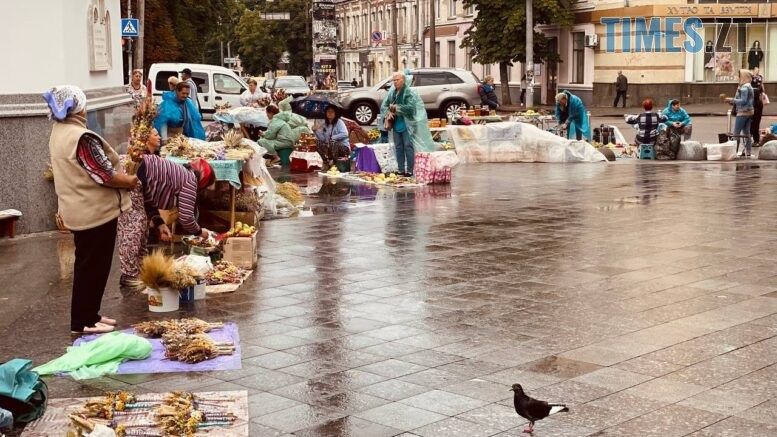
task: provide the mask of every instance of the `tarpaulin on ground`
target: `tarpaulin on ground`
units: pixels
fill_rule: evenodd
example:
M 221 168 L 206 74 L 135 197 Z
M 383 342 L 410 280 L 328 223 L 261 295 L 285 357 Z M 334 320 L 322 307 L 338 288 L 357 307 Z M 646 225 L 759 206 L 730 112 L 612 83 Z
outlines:
M 178 372 L 218 371 L 235 370 L 241 369 L 241 350 L 237 325 L 233 323 L 225 323 L 223 328 L 215 329 L 207 333 L 215 342 L 231 342 L 236 346 L 233 355 L 225 355 L 193 364 L 176 361 L 165 358 L 165 350 L 160 339 L 147 339 L 151 344 L 151 353 L 146 359 L 125 362 L 119 365 L 116 374 L 166 373 Z M 99 336 L 93 335 L 79 338 L 73 345 L 77 346 L 86 343 L 94 342 Z M 135 330 L 131 328 L 121 332 L 128 334 L 135 334 Z
M 584 141 L 569 140 L 538 128 L 531 124 L 516 122 L 501 122 L 470 126 L 448 125 L 448 133 L 455 146 L 456 152 L 462 163 L 483 162 L 544 162 L 551 163 L 607 161 L 604 155 L 596 150 L 592 145 Z

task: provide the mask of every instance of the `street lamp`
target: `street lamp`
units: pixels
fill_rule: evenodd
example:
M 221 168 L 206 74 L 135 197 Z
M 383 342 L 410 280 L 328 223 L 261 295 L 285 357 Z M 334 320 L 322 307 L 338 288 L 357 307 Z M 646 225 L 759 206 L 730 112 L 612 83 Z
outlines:
M 526 108 L 533 106 L 534 102 L 533 94 L 534 86 L 533 37 L 533 7 L 532 0 L 526 0 L 526 78 L 527 82 L 526 97 Z

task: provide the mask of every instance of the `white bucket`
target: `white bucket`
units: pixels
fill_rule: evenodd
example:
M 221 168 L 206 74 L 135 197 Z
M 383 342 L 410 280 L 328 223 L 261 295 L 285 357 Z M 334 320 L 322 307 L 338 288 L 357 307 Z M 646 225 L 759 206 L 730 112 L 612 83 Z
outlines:
M 194 299 L 197 300 L 201 300 L 206 298 L 206 285 L 205 283 L 201 283 L 194 286 Z
M 157 289 L 147 288 L 147 295 L 149 311 L 154 312 L 166 312 L 177 311 L 179 308 L 179 292 L 168 287 Z

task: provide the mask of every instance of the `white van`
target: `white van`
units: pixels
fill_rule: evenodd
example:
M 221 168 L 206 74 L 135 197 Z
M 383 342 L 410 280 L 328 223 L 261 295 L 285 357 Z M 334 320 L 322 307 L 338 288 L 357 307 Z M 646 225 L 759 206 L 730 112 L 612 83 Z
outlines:
M 249 86 L 233 71 L 224 67 L 213 65 L 185 63 L 155 63 L 150 67 L 149 78 L 152 82 L 152 91 L 155 103 L 159 103 L 163 92 L 169 90 L 168 82 L 169 76 L 181 77 L 180 73 L 185 67 L 192 70 L 192 78 L 197 85 L 198 98 L 203 115 L 215 113 L 214 105 L 230 103 L 232 107 L 240 106 L 240 96 Z

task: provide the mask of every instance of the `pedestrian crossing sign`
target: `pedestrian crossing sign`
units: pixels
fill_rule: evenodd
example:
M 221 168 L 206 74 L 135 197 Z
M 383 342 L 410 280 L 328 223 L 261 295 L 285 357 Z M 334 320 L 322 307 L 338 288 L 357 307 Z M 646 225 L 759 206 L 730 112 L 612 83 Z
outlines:
M 139 37 L 139 19 L 129 19 L 122 19 L 121 21 L 122 37 Z

